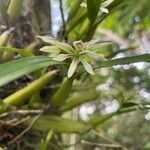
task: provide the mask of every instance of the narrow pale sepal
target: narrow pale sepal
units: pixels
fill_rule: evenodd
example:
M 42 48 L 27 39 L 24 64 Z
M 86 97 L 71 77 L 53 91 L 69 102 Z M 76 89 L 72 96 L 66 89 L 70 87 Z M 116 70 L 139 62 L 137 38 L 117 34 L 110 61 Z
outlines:
M 89 47 L 88 45 L 87 50 L 94 51 L 96 52 L 101 50 L 101 46 L 102 47 L 106 46 L 111 45 L 111 42 L 102 42 L 104 43 L 91 44 L 89 44 Z
M 85 50 L 85 52 L 89 57 L 93 59 L 102 61 L 106 61 L 105 57 L 103 56 L 105 55 L 99 54 L 98 54 L 94 52 L 87 50 Z
M 53 38 L 49 36 L 36 36 L 39 38 L 44 41 L 44 42 L 49 43 L 53 45 L 55 45 L 59 42 Z
M 101 7 L 100 10 L 105 13 L 109 13 L 108 9 L 103 7 Z
M 70 53 L 71 54 L 74 50 L 71 46 L 65 43 L 57 41 L 57 40 L 49 36 L 36 36 L 39 38 L 44 41 L 44 42 L 49 43 L 56 46 L 63 51 L 67 53 Z
M 87 4 L 85 3 L 81 3 L 80 6 L 84 8 L 87 8 Z
M 79 62 L 79 60 L 77 59 L 73 59 L 73 60 L 70 65 L 68 71 L 68 78 L 72 77 L 72 76 L 74 73 Z
M 90 74 L 94 75 L 94 72 L 92 66 L 88 63 L 82 59 L 81 60 L 81 61 L 86 71 Z
M 106 1 L 102 3 L 101 7 L 106 7 L 110 5 L 114 0 L 106 0 Z
M 107 0 L 101 4 L 100 10 L 105 13 L 109 13 L 109 11 L 106 7 L 110 5 L 114 0 Z
M 53 57 L 53 60 L 58 61 L 63 61 L 67 59 L 68 58 L 70 57 L 66 54 L 61 54 L 57 55 L 54 59 Z
M 55 53 L 57 51 L 62 51 L 56 46 L 46 46 L 42 47 L 39 51 L 40 51 L 48 53 Z
M 55 58 L 56 57 L 60 54 L 60 51 L 56 51 L 56 52 L 49 55 L 49 57 Z

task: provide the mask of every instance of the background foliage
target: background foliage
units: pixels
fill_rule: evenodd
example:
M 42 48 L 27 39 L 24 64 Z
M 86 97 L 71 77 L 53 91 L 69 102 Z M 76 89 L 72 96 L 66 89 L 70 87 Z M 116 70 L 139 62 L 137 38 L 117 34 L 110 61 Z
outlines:
M 44 150 L 48 149 L 59 150 L 64 149 L 75 150 L 80 149 L 91 150 L 108 149 L 124 150 L 128 149 L 139 150 L 146 150 L 150 149 L 150 136 L 149 125 L 150 115 L 149 111 L 150 101 L 150 56 L 149 52 L 150 46 L 150 12 L 148 0 L 73 0 L 42 0 L 0 0 L 0 98 L 1 102 L 0 109 L 0 143 L 1 149 L 19 149 L 23 150 L 28 149 Z

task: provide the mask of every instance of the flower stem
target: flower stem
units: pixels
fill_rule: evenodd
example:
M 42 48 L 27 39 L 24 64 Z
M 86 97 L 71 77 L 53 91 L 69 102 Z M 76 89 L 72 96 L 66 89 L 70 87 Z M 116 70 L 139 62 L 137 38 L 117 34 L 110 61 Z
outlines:
M 33 94 L 41 89 L 53 79 L 54 75 L 57 72 L 55 71 L 51 71 L 53 72 L 49 72 L 44 75 L 40 78 L 34 81 L 27 86 L 20 90 L 14 93 L 7 97 L 8 98 L 3 99 L 3 103 L 6 107 L 18 105 L 24 102 L 26 98 L 30 97 Z

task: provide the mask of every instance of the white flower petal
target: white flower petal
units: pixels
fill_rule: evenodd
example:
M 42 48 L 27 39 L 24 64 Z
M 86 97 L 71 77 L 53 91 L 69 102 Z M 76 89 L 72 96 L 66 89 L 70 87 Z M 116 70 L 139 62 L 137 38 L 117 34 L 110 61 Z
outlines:
M 81 3 L 80 6 L 86 8 L 87 6 L 87 4 L 85 3 Z
M 97 44 L 95 43 L 100 42 L 100 39 L 93 39 L 90 41 L 85 43 L 89 43 L 90 45 Z
M 50 53 L 55 53 L 56 51 L 60 51 L 60 49 L 56 46 L 45 46 L 41 48 L 40 51 Z
M 105 13 L 109 13 L 108 9 L 103 7 L 100 7 L 100 10 Z
M 49 43 L 53 45 L 55 45 L 59 42 L 53 38 L 49 36 L 36 36 L 39 38 L 44 41 L 44 42 Z
M 111 44 L 111 42 L 104 42 L 102 43 L 92 44 L 91 43 L 87 49 L 93 51 L 98 51 L 102 48 L 101 47 L 107 46 Z
M 70 78 L 74 73 L 78 64 L 79 60 L 77 59 L 73 59 L 73 60 L 70 65 L 68 71 L 68 78 Z
M 107 1 L 103 2 L 101 6 L 104 7 L 106 7 L 110 5 L 114 0 L 105 0 Z
M 86 71 L 90 74 L 94 75 L 94 72 L 92 66 L 88 63 L 82 59 L 81 60 L 81 61 Z
M 96 59 L 98 59 L 99 58 L 97 53 L 87 50 L 82 51 L 80 54 L 86 54 L 90 57 Z
M 39 38 L 44 41 L 44 42 L 49 43 L 53 45 L 56 45 L 59 49 L 63 50 L 63 51 L 71 54 L 74 50 L 71 46 L 65 43 L 57 41 L 56 39 L 49 36 L 36 36 Z
M 59 42 L 58 41 L 57 45 L 60 49 L 66 53 L 73 54 L 74 50 L 71 46 L 65 43 Z
M 69 56 L 66 54 L 61 54 L 57 55 L 54 59 L 53 57 L 53 60 L 58 61 L 62 61 L 66 60 Z
M 49 57 L 55 58 L 56 57 L 60 54 L 60 51 L 56 51 L 56 52 L 49 55 Z

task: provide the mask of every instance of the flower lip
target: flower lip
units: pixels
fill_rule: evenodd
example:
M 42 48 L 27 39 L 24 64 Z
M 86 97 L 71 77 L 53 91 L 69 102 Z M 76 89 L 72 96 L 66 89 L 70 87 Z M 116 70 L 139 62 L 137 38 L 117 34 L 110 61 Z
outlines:
M 75 50 L 79 50 L 82 51 L 85 47 L 84 43 L 80 40 L 78 41 L 73 42 L 73 47 L 74 45 Z

